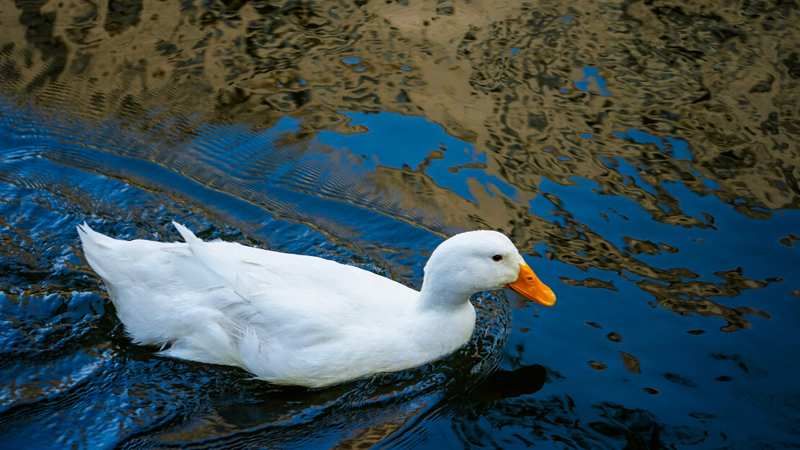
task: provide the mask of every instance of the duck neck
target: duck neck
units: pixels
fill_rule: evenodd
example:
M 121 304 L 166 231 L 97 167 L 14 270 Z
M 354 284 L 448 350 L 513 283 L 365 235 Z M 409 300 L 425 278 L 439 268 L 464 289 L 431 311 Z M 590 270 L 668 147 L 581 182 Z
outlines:
M 459 289 L 451 283 L 436 282 L 438 279 L 434 277 L 426 277 L 420 290 L 419 305 L 420 309 L 431 310 L 450 311 L 470 305 L 469 300 L 472 293 L 467 289 Z

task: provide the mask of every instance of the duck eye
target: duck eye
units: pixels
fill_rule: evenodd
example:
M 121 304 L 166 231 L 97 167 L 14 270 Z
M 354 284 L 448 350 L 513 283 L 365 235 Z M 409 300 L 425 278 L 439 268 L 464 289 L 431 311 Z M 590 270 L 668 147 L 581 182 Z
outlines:
M 498 262 L 502 260 L 503 258 L 503 256 L 498 254 L 492 257 L 493 261 Z

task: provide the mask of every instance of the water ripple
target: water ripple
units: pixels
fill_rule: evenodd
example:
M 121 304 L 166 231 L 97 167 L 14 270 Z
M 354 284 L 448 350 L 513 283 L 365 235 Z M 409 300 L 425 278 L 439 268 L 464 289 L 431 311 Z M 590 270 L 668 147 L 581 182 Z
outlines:
M 513 1 L 349 1 L 63 2 L 18 0 L 4 10 L 0 55 L 0 429 L 6 447 L 358 447 L 564 446 L 582 448 L 736 448 L 796 446 L 797 360 L 797 227 L 800 205 L 797 98 L 800 59 L 796 47 L 798 6 L 792 2 L 675 2 L 528 3 Z M 168 223 L 174 219 L 190 225 L 202 237 L 335 259 L 418 287 L 425 257 L 443 237 L 465 229 L 491 228 L 508 234 L 541 276 L 559 294 L 559 305 L 543 313 L 510 297 L 513 312 L 492 294 L 482 297 L 480 331 L 462 352 L 424 368 L 318 391 L 280 389 L 246 380 L 240 371 L 164 360 L 128 342 L 95 276 L 82 259 L 73 227 L 85 220 L 102 231 L 121 238 L 178 239 Z M 502 389 L 530 379 L 535 389 Z

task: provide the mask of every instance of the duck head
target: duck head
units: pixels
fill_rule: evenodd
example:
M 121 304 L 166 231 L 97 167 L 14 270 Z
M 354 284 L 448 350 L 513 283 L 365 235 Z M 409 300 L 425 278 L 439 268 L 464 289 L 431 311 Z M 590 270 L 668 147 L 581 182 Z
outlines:
M 463 302 L 464 295 L 468 299 L 473 293 L 504 288 L 509 288 L 521 294 L 530 300 L 546 306 L 551 306 L 555 303 L 556 297 L 552 290 L 541 282 L 524 260 L 512 242 L 503 234 L 492 231 L 473 231 L 459 234 L 447 239 L 435 249 L 425 267 L 425 276 L 422 288 L 423 294 L 427 290 L 438 297 L 444 302 Z

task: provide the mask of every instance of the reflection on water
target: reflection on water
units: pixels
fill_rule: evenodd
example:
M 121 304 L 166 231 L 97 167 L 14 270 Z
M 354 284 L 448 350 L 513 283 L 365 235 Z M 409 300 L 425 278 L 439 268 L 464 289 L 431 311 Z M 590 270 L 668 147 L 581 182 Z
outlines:
M 120 447 L 461 447 L 465 445 L 603 448 L 714 448 L 797 447 L 798 297 L 800 194 L 798 8 L 794 2 L 551 2 L 416 0 L 388 1 L 151 1 L 16 0 L 0 10 L 0 433 L 9 448 Z M 491 293 L 475 299 L 481 316 L 473 341 L 454 355 L 422 368 L 320 390 L 277 388 L 250 380 L 239 370 L 162 359 L 128 342 L 97 278 L 83 261 L 74 227 L 85 220 L 98 230 L 121 238 L 177 239 L 168 225 L 172 219 L 187 223 L 200 237 L 331 258 L 419 287 L 425 257 L 446 236 L 465 229 L 492 228 L 508 234 L 561 301 L 548 311 Z

